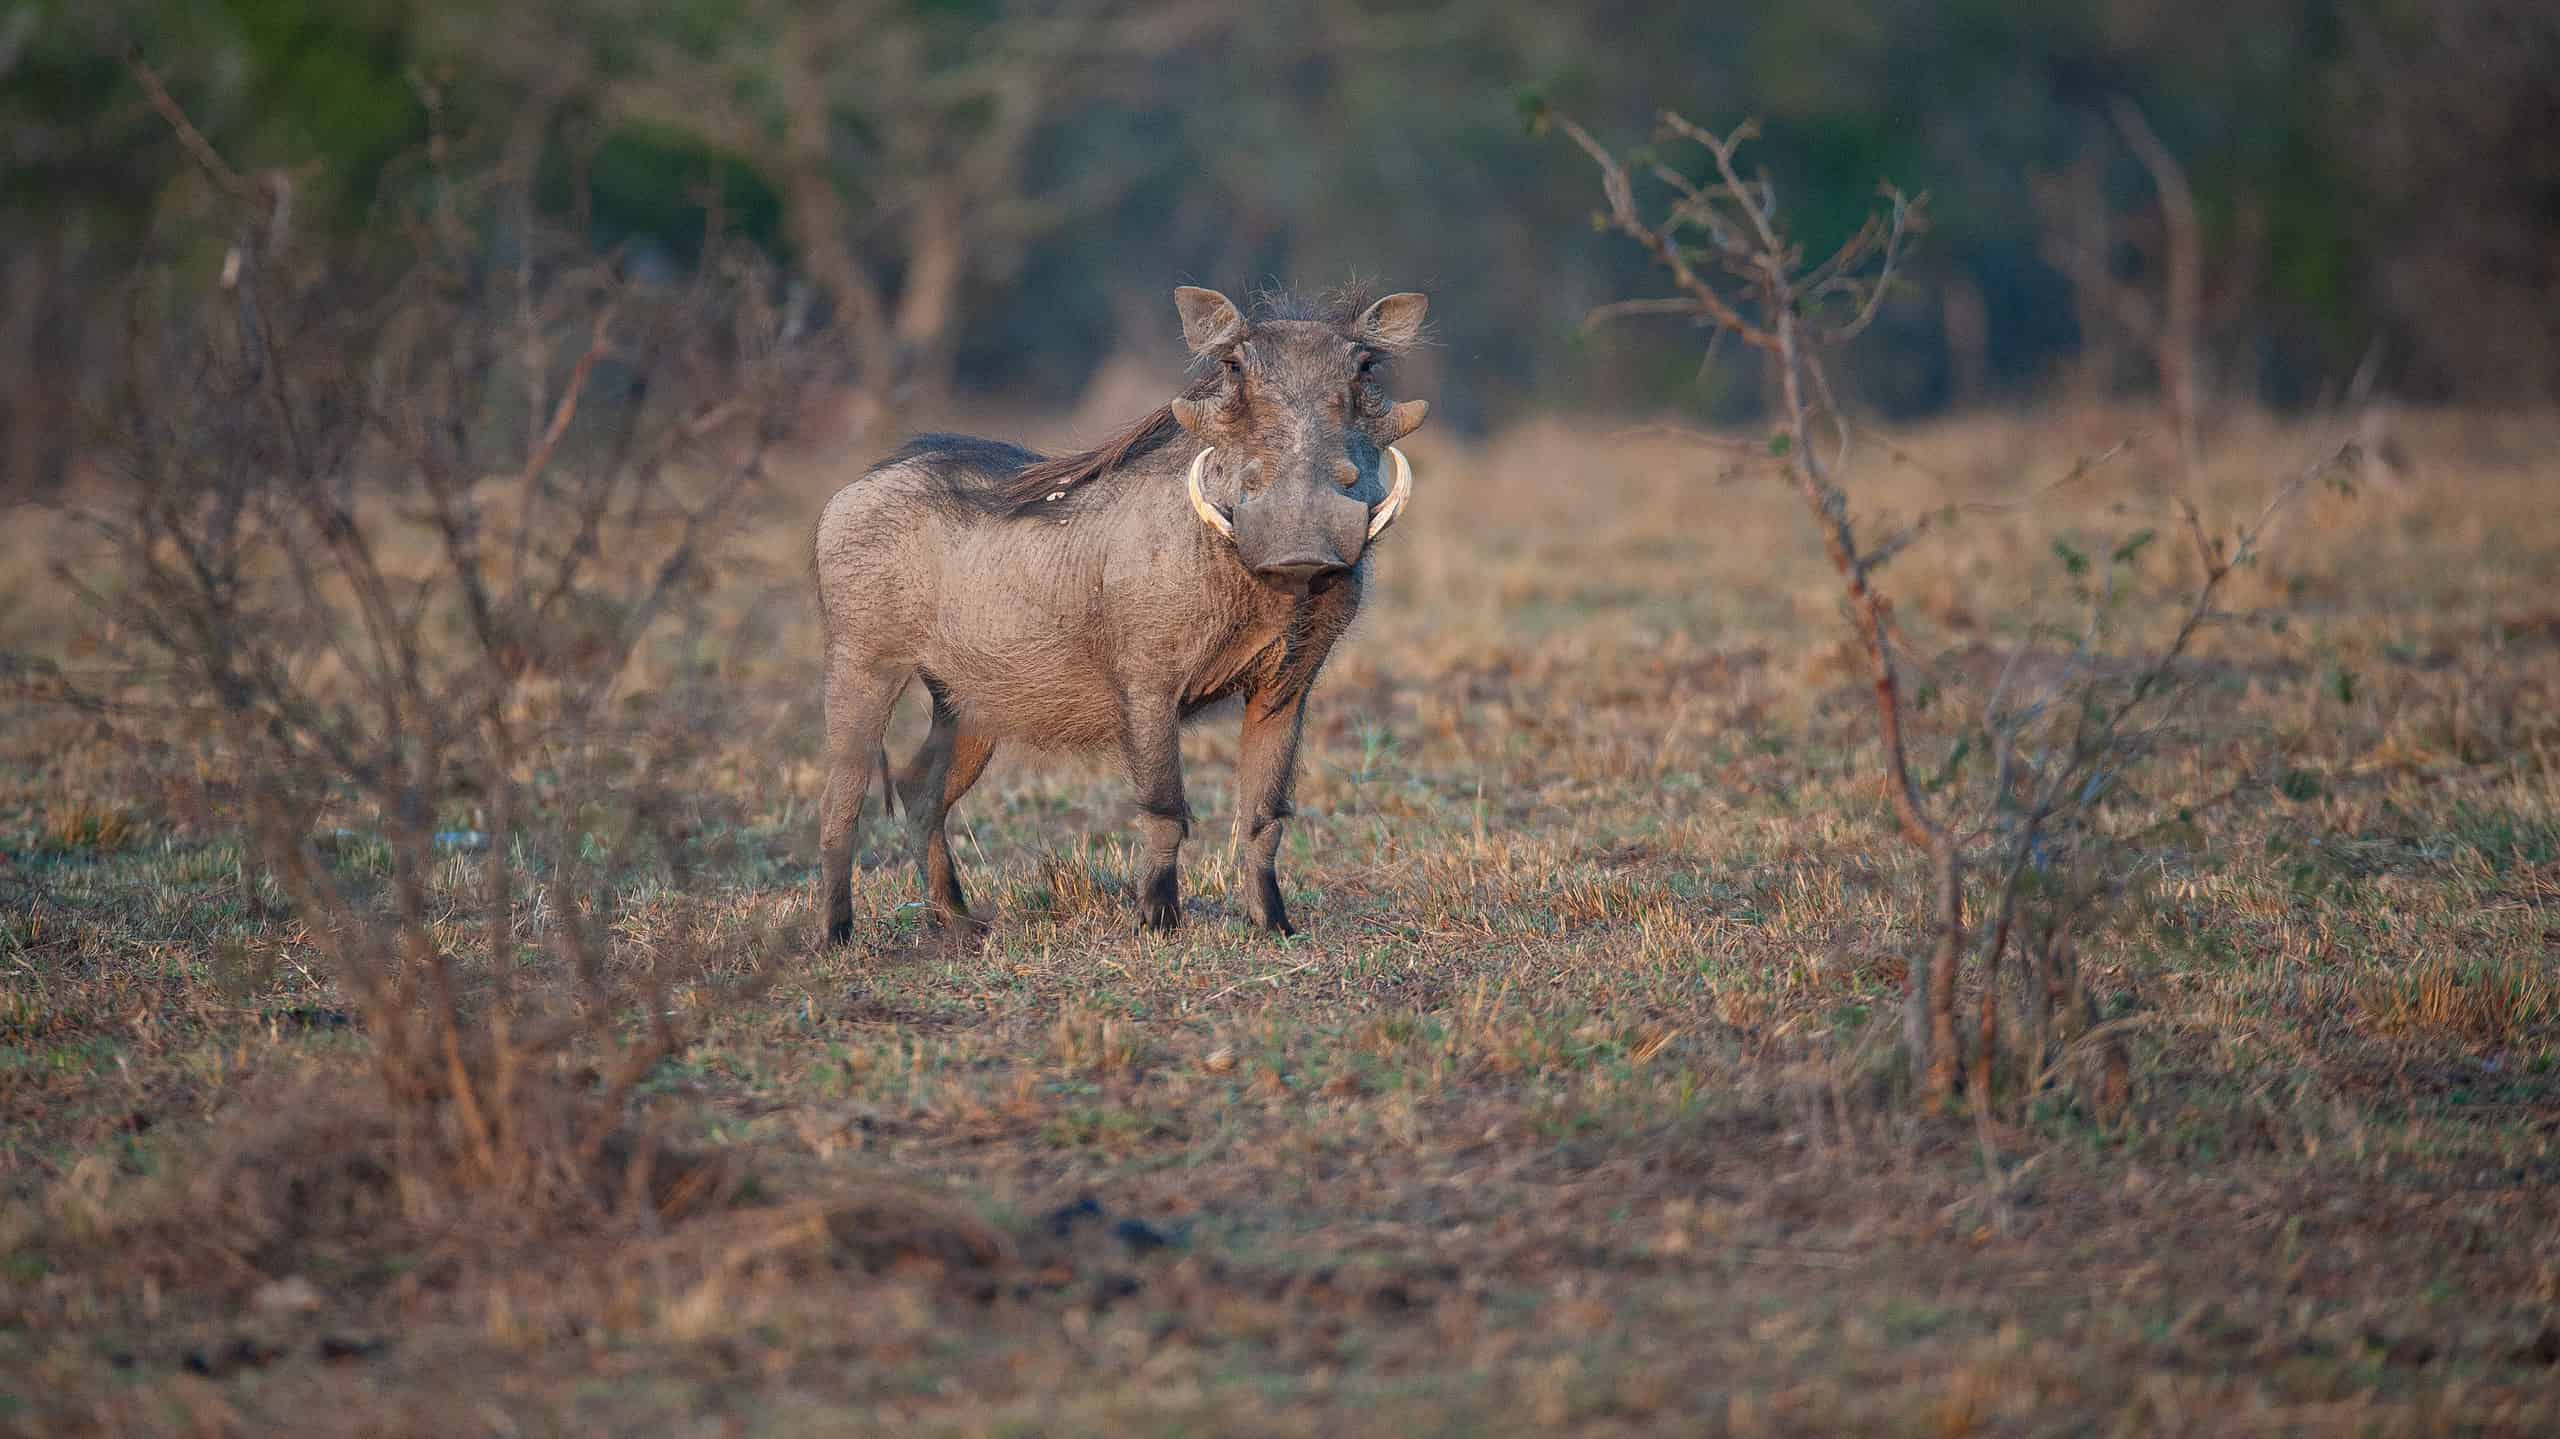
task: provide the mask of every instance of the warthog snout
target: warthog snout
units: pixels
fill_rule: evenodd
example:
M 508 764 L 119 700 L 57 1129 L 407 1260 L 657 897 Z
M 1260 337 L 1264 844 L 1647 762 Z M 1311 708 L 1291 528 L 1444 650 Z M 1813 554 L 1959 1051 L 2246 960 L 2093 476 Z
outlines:
M 1295 592 L 1309 591 L 1348 571 L 1361 558 L 1371 507 L 1343 490 L 1337 482 L 1311 476 L 1294 483 L 1275 484 L 1245 497 L 1235 512 L 1235 542 L 1240 559 L 1258 579 Z
M 1316 592 L 1331 580 L 1346 572 L 1350 567 L 1336 560 L 1300 558 L 1261 566 L 1255 572 L 1259 578 L 1294 592 Z

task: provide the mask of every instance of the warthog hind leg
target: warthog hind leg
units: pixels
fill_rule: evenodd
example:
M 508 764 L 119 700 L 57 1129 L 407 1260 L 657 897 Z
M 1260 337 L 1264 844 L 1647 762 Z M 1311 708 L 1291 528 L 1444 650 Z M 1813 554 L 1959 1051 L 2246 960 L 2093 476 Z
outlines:
M 910 842 L 929 904 L 931 917 L 937 925 L 981 927 L 970 915 L 949 847 L 947 814 L 980 778 L 995 748 L 992 739 L 963 729 L 939 686 L 928 676 L 925 680 L 934 697 L 930 732 L 902 789 L 910 820 Z

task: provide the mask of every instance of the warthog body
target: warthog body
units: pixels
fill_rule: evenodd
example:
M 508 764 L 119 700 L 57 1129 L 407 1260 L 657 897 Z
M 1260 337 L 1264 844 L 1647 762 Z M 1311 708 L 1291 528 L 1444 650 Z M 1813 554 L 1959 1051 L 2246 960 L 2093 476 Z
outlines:
M 1390 406 L 1376 388 L 1375 364 L 1417 341 L 1426 301 L 1395 294 L 1365 308 L 1272 301 L 1248 318 L 1214 291 L 1175 292 L 1195 370 L 1181 395 L 1090 452 L 1050 459 L 1002 442 L 939 434 L 918 438 L 833 496 L 816 527 L 815 574 L 827 635 L 825 694 L 828 776 L 820 817 L 828 940 L 850 937 L 852 841 L 868 775 L 894 701 L 919 678 L 933 699 L 930 735 L 902 783 L 914 855 L 937 922 L 968 919 L 945 830 L 945 815 L 979 777 L 999 741 L 1062 749 L 1118 744 L 1130 772 L 1146 850 L 1139 918 L 1150 929 L 1179 923 L 1178 849 L 1189 828 L 1177 737 L 1181 721 L 1226 697 L 1243 697 L 1236 822 L 1251 920 L 1277 932 L 1291 928 L 1273 870 L 1308 694 L 1321 664 L 1360 607 L 1369 545 L 1402 506 L 1411 472 L 1392 445 L 1423 421 L 1421 401 Z

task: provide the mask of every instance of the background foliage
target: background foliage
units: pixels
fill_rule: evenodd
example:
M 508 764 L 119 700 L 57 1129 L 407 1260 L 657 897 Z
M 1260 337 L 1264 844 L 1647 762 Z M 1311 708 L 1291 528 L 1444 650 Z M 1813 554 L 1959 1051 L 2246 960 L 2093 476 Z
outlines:
M 2107 350 L 2052 264 L 2039 188 L 2077 172 L 2116 221 L 2107 260 L 2130 279 L 2150 265 L 2151 191 L 2106 119 L 2112 97 L 2137 101 L 2193 173 L 2216 291 L 2209 345 L 2219 394 L 2294 408 L 2336 394 L 2369 356 L 2385 391 L 2419 399 L 2534 400 L 2560 357 L 2560 18 L 2532 0 L 2139 0 L 2056 6 L 2007 0 L 1746 0 L 1722 6 L 1278 3 L 1248 7 L 1043 0 L 606 0 L 509 6 L 400 0 L 23 0 L 0 18 L 9 312 L 0 359 L 19 416 L 75 410 L 94 333 L 186 165 L 116 61 L 127 45 L 151 57 L 218 146 L 245 166 L 300 167 L 302 225 L 356 227 L 438 118 L 459 138 L 500 128 L 530 96 L 584 144 L 596 235 L 681 264 L 701 224 L 694 200 L 715 175 L 749 237 L 774 239 L 814 271 L 794 166 L 836 191 L 828 226 L 895 302 L 919 269 L 947 262 L 952 282 L 894 321 L 904 344 L 891 393 L 930 403 L 957 389 L 1067 401 L 1116 347 L 1160 340 L 1168 285 L 1329 284 L 1356 273 L 1433 291 L 1448 420 L 1478 428 L 1532 397 L 1639 409 L 1678 403 L 1732 418 L 1760 400 L 1748 365 L 1697 370 L 1691 338 L 1664 325 L 1601 347 L 1579 343 L 1578 324 L 1595 302 L 1645 290 L 1637 257 L 1576 225 L 1597 197 L 1519 123 L 1524 96 L 1550 98 L 1616 141 L 1641 139 L 1659 102 L 1725 121 L 1757 113 L 1807 244 L 1823 245 L 1855 224 L 1880 176 L 1933 194 L 1939 225 L 1912 284 L 1851 377 L 1867 403 L 1904 415 L 2036 392 L 2073 368 L 2093 388 L 2149 379 Z M 11 468 L 59 467 L 69 435 L 18 424 Z M 795 98 L 812 98 L 821 131 L 792 130 Z

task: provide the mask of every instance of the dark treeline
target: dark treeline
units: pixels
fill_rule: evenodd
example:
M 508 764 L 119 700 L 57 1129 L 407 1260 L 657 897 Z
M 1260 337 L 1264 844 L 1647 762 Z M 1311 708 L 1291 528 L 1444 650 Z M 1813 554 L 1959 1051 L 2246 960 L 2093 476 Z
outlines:
M 645 266 L 684 267 L 697 247 L 706 203 L 786 259 L 805 303 L 840 322 L 847 379 L 881 406 L 928 406 L 957 389 L 1063 403 L 1122 345 L 1162 343 L 1173 283 L 1326 285 L 1357 277 L 1431 291 L 1444 414 L 1471 428 L 1541 405 L 1749 413 L 1759 401 L 1750 366 L 1697 368 L 1695 338 L 1642 318 L 1587 336 L 1582 321 L 1597 302 L 1647 292 L 1643 256 L 1588 224 L 1597 200 L 1589 167 L 1521 119 L 1540 100 L 1571 112 L 1615 146 L 1645 141 L 1658 105 L 1719 124 L 1761 116 L 1764 159 L 1810 244 L 1839 239 L 1869 209 L 1879 179 L 1931 193 L 1935 232 L 1851 378 L 1861 402 L 1891 413 L 2154 385 L 2140 333 L 2164 261 L 2160 202 L 2118 119 L 2128 103 L 2181 161 L 2193 189 L 2205 266 L 2200 356 L 2223 400 L 2300 407 L 2363 383 L 2411 400 L 2544 401 L 2560 373 L 2560 9 L 2541 0 L 1736 0 L 1720 5 L 1171 0 L 586 0 L 37 0 L 1 12 L 0 412 L 11 474 L 57 470 L 102 403 L 128 276 L 146 253 L 212 269 L 226 237 L 171 218 L 202 212 L 202 178 L 121 60 L 138 52 L 233 165 L 289 179 L 297 243 L 343 241 L 431 182 L 423 153 L 540 166 L 543 197 Z

